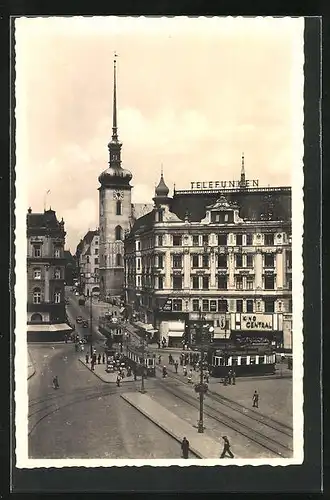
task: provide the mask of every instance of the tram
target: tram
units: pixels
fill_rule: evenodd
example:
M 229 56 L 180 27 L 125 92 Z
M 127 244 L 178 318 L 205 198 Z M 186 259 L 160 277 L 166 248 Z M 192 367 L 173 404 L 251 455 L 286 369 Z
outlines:
M 117 318 L 112 318 L 107 315 L 101 316 L 99 318 L 98 328 L 101 334 L 102 334 L 107 338 L 111 338 L 114 343 L 119 343 L 123 342 L 123 330 L 121 326 L 120 322 L 118 322 Z
M 249 346 L 240 347 L 236 346 L 219 349 L 215 348 L 210 350 L 208 354 L 208 361 L 210 373 L 212 376 L 219 377 L 223 377 L 227 375 L 230 370 L 234 371 L 237 376 L 260 375 L 271 374 L 275 374 L 276 355 L 273 349 L 269 347 Z
M 133 371 L 135 370 L 137 375 L 142 375 L 143 359 L 144 359 L 145 372 L 149 376 L 156 376 L 156 363 L 155 354 L 152 354 L 150 351 L 144 350 L 144 354 L 142 346 L 137 346 L 127 345 L 126 350 L 125 362 L 131 367 Z

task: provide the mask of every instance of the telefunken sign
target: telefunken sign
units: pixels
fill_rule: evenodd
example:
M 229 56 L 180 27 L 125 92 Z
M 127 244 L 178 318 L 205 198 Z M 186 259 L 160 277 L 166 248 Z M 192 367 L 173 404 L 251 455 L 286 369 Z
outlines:
M 247 180 L 243 181 L 237 180 L 230 181 L 197 181 L 191 182 L 191 190 L 200 189 L 225 189 L 236 188 L 245 187 L 243 188 L 258 187 L 259 185 L 259 180 Z

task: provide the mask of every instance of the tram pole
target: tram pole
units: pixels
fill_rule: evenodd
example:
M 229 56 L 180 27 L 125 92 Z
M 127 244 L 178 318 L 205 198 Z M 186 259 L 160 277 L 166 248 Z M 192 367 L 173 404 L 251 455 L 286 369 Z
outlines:
M 202 388 L 203 388 L 204 378 L 203 366 L 204 354 L 203 344 L 202 344 L 201 348 L 201 352 L 200 373 L 200 381 L 199 402 L 199 414 L 198 429 L 198 433 L 203 433 L 204 431 L 204 424 L 203 420 L 204 408 L 204 392 Z M 203 342 L 203 338 L 202 336 L 202 340 Z
M 90 298 L 90 354 L 92 358 L 93 352 L 93 323 L 92 306 L 92 293 L 91 291 Z
M 145 387 L 145 340 L 144 338 L 145 332 L 142 337 L 142 358 L 143 362 L 142 369 L 141 384 L 141 388 L 140 392 L 143 393 L 145 393 L 146 392 Z

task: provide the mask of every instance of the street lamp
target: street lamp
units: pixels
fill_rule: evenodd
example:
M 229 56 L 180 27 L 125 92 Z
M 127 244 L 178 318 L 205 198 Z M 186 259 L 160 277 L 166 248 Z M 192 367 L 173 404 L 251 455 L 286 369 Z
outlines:
M 141 387 L 140 391 L 143 395 L 146 392 L 145 387 L 145 333 L 143 333 L 141 338 L 142 342 L 142 370 L 141 383 Z
M 199 414 L 198 429 L 198 433 L 203 433 L 204 431 L 203 412 L 204 414 L 204 396 L 208 389 L 207 383 L 204 383 L 204 363 L 205 333 L 209 333 L 211 336 L 214 331 L 213 327 L 207 324 L 201 326 L 201 333 L 200 337 L 201 345 L 200 376 L 200 382 L 195 386 L 195 390 L 199 395 Z
M 90 297 L 90 354 L 92 357 L 93 353 L 93 323 L 92 306 L 92 297 L 93 295 L 91 290 Z

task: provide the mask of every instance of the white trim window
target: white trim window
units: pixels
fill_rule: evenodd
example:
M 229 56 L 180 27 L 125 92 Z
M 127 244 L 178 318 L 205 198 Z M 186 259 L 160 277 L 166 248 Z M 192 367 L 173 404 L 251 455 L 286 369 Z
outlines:
M 39 268 L 34 268 L 33 271 L 33 279 L 36 280 L 41 280 L 41 269 Z
M 39 288 L 35 288 L 33 291 L 33 303 L 36 304 L 40 304 L 41 302 L 41 289 Z
M 61 302 L 61 291 L 59 290 L 55 290 L 54 298 L 54 302 L 57 304 Z

